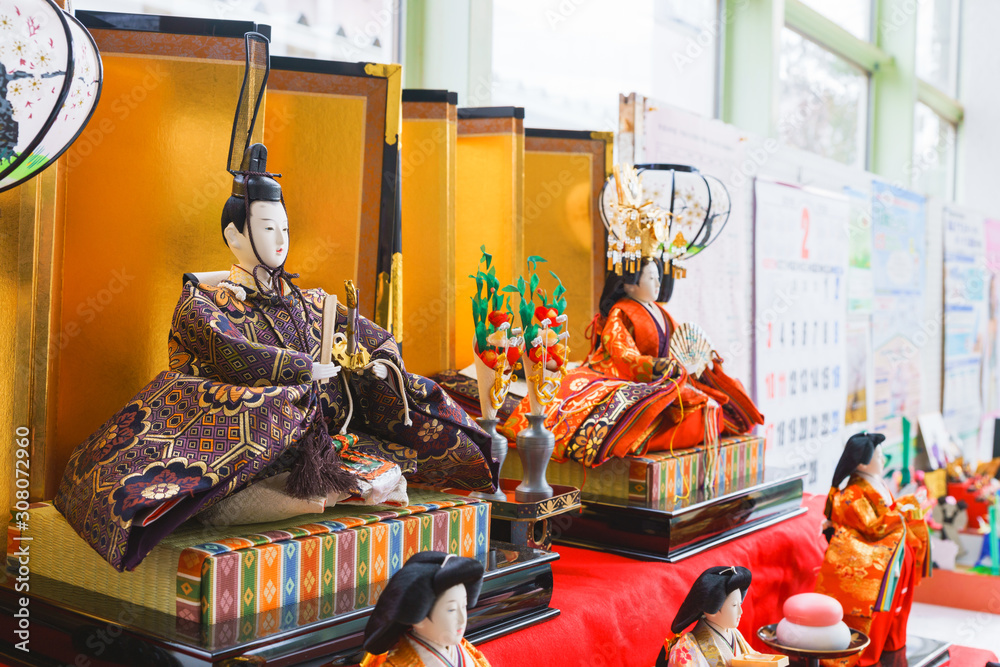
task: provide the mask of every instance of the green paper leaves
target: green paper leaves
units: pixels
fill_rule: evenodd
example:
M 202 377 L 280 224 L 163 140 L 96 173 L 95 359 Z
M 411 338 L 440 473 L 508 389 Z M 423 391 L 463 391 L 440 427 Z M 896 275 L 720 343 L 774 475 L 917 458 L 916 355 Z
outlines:
M 552 293 L 551 303 L 545 290 L 540 288 L 540 277 L 537 272 L 538 265 L 548 261 L 534 254 L 526 259 L 528 270 L 527 277 L 519 276 L 515 285 L 501 286 L 496 276 L 496 268 L 492 264 L 492 257 L 482 245 L 478 272 L 470 277 L 476 279 L 477 293 L 472 297 L 477 351 L 481 354 L 494 349 L 486 340 L 497 330 L 488 318 L 493 311 L 505 311 L 513 317 L 512 296 L 516 293 L 520 298 L 516 311 L 520 321 L 526 349 L 531 347 L 531 342 L 540 334 L 541 328 L 535 320 L 536 298 L 547 308 L 554 308 L 559 315 L 564 314 L 566 305 L 565 288 L 556 274 L 549 270 L 549 274 L 556 280 L 556 286 Z M 557 331 L 564 328 L 565 324 L 553 324 L 548 328 Z
M 554 308 L 560 316 L 565 312 L 566 299 L 562 298 L 566 291 L 555 272 L 549 271 L 550 275 L 556 280 L 557 286 L 553 292 L 551 304 L 545 290 L 539 288 L 540 278 L 537 272 L 538 265 L 548 261 L 539 256 L 533 255 L 527 258 L 528 273 L 527 282 L 523 276 L 518 278 L 517 287 L 510 286 L 503 289 L 512 293 L 517 292 L 521 299 L 518 308 L 526 349 L 531 348 L 531 342 L 539 335 L 541 328 L 535 320 L 536 295 L 542 306 Z M 549 328 L 557 331 L 566 325 L 559 325 L 553 324 Z
M 489 322 L 489 316 L 492 311 L 505 311 L 513 316 L 510 309 L 509 298 L 503 295 L 517 290 L 509 285 L 501 288 L 499 281 L 496 277 L 496 270 L 492 263 L 492 255 L 486 252 L 485 245 L 480 248 L 482 253 L 477 274 L 468 276 L 475 279 L 477 288 L 476 294 L 472 298 L 474 326 L 475 330 L 476 346 L 479 353 L 483 353 L 492 348 L 487 342 L 488 337 L 496 331 L 496 327 Z

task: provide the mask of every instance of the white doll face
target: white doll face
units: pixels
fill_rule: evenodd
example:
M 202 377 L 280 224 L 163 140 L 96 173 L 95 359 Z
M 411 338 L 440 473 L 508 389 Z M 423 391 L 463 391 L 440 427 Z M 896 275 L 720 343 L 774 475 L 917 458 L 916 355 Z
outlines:
M 737 628 L 742 614 L 742 594 L 739 588 L 737 588 L 727 596 L 720 610 L 714 614 L 704 614 L 705 618 L 716 626 L 724 629 Z
M 651 261 L 642 268 L 637 285 L 624 284 L 625 293 L 632 299 L 645 303 L 652 303 L 656 302 L 659 296 L 661 279 L 660 272 L 656 263 Z
M 439 596 L 428 617 L 413 626 L 414 633 L 420 637 L 442 646 L 451 646 L 459 644 L 464 635 L 467 621 L 467 594 L 466 587 L 461 583 L 446 590 Z
M 289 242 L 287 215 L 281 202 L 255 201 L 250 203 L 249 218 L 241 235 L 231 223 L 231 232 L 227 231 L 226 237 L 231 250 L 241 266 L 250 270 L 259 263 L 250 242 L 249 233 L 252 226 L 253 241 L 262 262 L 271 268 L 276 268 L 284 262 L 287 255 Z
M 868 474 L 874 477 L 881 477 L 883 474 L 885 461 L 882 446 L 881 444 L 875 447 L 871 460 L 868 464 L 858 464 L 857 470 Z

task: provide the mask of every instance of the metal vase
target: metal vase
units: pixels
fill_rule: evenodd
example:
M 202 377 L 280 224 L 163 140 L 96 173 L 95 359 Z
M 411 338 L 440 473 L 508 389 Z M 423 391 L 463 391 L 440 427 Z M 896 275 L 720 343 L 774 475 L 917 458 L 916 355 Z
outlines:
M 482 429 L 490 436 L 492 441 L 491 448 L 491 457 L 498 461 L 498 470 L 502 469 L 505 460 L 508 454 L 508 440 L 495 429 L 500 420 L 481 418 L 476 420 Z M 490 494 L 478 492 L 474 494 L 476 497 L 488 500 L 506 501 L 507 497 L 499 487 L 499 475 L 498 477 L 498 487 L 495 493 Z
M 554 448 L 554 436 L 544 425 L 545 415 L 536 415 L 528 414 L 529 427 L 521 431 L 517 437 L 517 452 L 521 462 L 524 475 L 522 482 L 515 490 L 515 501 L 520 502 L 533 502 L 547 499 L 553 496 L 553 489 L 546 481 L 546 469 Z

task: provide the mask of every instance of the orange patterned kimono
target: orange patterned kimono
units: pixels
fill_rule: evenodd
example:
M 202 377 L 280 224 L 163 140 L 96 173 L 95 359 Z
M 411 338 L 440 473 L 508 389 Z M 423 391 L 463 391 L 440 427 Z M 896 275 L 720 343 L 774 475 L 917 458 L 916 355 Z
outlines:
M 410 640 L 403 639 L 387 653 L 376 655 L 367 654 L 362 662 L 360 667 L 424 667 L 425 663 L 420 657 Z M 468 667 L 491 667 L 489 662 L 478 649 L 463 638 L 460 645 L 463 654 L 461 663 Z
M 876 663 L 883 650 L 897 650 L 905 645 L 905 632 L 914 588 L 924 576 L 930 576 L 930 561 L 928 529 L 919 502 L 912 496 L 904 496 L 887 506 L 881 495 L 861 475 L 853 474 L 844 490 L 833 488 L 828 495 L 826 514 L 835 529 L 820 570 L 816 591 L 837 598 L 843 604 L 846 625 L 869 635 L 871 642 L 862 655 L 840 661 L 840 665 L 870 665 Z M 916 509 L 900 509 L 908 504 Z
M 739 382 L 724 375 L 719 357 L 714 360 L 714 369 L 705 371 L 699 380 L 690 377 L 676 361 L 669 359 L 669 341 L 676 324 L 661 304 L 656 304 L 664 316 L 665 329 L 641 303 L 626 297 L 615 304 L 606 318 L 595 318 L 590 353 L 584 365 L 568 373 L 562 381 L 557 400 L 549 407 L 545 425 L 555 434 L 556 446 L 552 459 L 559 461 L 574 460 L 589 466 L 599 465 L 613 456 L 637 455 L 646 452 L 690 447 L 702 443 L 708 435 L 745 433 L 764 421 Z M 511 441 L 527 424 L 528 402 L 525 398 L 500 430 Z

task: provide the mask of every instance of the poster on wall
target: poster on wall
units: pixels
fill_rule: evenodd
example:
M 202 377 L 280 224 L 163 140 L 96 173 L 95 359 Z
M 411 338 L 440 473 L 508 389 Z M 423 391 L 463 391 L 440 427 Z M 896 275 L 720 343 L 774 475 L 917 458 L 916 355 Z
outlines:
M 705 252 L 685 262 L 686 277 L 677 281 L 667 308 L 677 322 L 695 322 L 705 330 L 714 348 L 725 362 L 727 372 L 749 387 L 752 355 L 752 268 L 751 264 L 752 174 L 745 169 L 747 136 L 730 125 L 701 117 L 653 100 L 645 100 L 643 121 L 644 133 L 635 140 L 641 143 L 641 162 L 684 164 L 716 177 L 727 187 L 731 201 L 731 212 L 724 231 Z
M 943 210 L 944 286 L 943 417 L 948 430 L 971 458 L 975 455 L 982 412 L 982 370 L 987 332 L 987 279 L 983 217 L 966 209 L 946 205 Z
M 1000 318 L 1000 220 L 986 219 L 983 226 L 984 246 L 984 259 L 987 271 L 985 277 L 987 281 L 986 294 L 986 321 L 982 381 L 983 419 L 988 420 L 996 417 L 1000 407 L 1000 339 L 998 333 Z
M 848 228 L 849 242 L 848 297 L 848 312 L 852 314 L 869 314 L 873 309 L 874 291 L 871 267 L 872 241 L 871 208 L 872 203 L 870 191 L 865 191 L 850 187 L 845 187 L 844 192 L 848 199 L 850 207 L 850 220 Z
M 874 422 L 871 430 L 885 434 L 888 447 L 900 444 L 902 440 L 901 418 L 905 416 L 915 422 L 920 408 L 920 350 L 941 326 L 940 321 L 926 321 L 923 311 L 926 200 L 923 196 L 876 180 L 873 184 L 872 211 L 873 244 L 871 262 L 874 293 L 874 307 L 872 319 L 875 384 Z
M 846 306 L 847 302 L 848 236 L 844 232 L 850 216 L 850 204 L 844 195 L 756 180 L 755 239 L 755 297 L 758 328 L 755 345 L 756 403 L 766 418 L 765 428 L 767 469 L 807 470 L 806 488 L 816 493 L 827 488 L 841 451 L 846 393 Z

